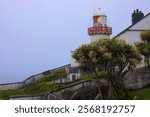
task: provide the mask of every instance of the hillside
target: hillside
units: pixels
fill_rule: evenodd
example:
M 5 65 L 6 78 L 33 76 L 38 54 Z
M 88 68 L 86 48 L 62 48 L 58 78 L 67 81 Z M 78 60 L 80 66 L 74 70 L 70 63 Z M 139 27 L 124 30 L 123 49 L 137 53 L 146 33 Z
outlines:
M 64 77 L 66 73 L 66 72 L 64 68 L 63 68 L 48 74 L 43 75 L 45 76 L 41 78 L 36 82 L 34 82 L 30 84 L 28 84 L 21 88 L 16 90 L 12 90 L 0 91 L 0 99 L 9 99 L 9 97 L 20 96 L 25 96 L 44 95 L 50 92 L 57 91 L 61 90 L 68 87 L 77 85 L 84 82 L 88 81 L 95 78 L 93 74 L 87 74 L 83 76 L 79 79 L 70 82 L 64 83 L 54 83 L 54 79 L 55 80 L 62 78 L 66 78 Z M 71 99 L 71 97 L 78 91 L 78 94 L 72 98 L 73 99 L 94 99 L 96 95 L 97 92 L 96 87 L 92 86 L 85 86 L 84 88 L 80 89 L 80 88 L 74 91 L 65 90 L 62 94 L 65 99 Z M 146 87 L 141 89 L 129 91 L 129 95 L 127 99 L 132 99 L 136 96 L 137 98 L 135 99 L 143 100 L 150 99 L 150 87 Z

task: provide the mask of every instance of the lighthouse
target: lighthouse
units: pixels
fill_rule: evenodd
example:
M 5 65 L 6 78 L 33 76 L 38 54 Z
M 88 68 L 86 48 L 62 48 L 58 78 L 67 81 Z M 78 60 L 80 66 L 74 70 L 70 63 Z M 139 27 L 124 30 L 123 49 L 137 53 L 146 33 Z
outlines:
M 107 17 L 105 13 L 100 12 L 100 10 L 98 10 L 98 11 L 94 13 L 93 18 L 93 26 L 88 28 L 88 35 L 90 36 L 91 42 L 93 42 L 103 38 L 109 38 L 109 37 L 112 33 L 112 28 L 107 25 Z

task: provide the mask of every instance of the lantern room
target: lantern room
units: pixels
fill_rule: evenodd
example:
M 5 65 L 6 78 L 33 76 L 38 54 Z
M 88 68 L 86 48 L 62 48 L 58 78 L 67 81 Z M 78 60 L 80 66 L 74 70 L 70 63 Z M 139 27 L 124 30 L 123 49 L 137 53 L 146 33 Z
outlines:
M 109 37 L 112 33 L 112 28 L 108 26 L 107 25 L 107 15 L 106 17 L 105 13 L 103 13 L 99 11 L 95 13 L 94 12 L 93 19 L 93 26 L 88 28 L 88 34 L 89 34 L 91 38 L 91 42 L 98 40 L 102 38 L 109 38 Z
M 93 19 L 93 26 L 104 25 L 106 25 L 107 20 L 106 22 L 107 18 L 106 15 L 104 13 L 100 13 L 98 14 L 94 14 Z

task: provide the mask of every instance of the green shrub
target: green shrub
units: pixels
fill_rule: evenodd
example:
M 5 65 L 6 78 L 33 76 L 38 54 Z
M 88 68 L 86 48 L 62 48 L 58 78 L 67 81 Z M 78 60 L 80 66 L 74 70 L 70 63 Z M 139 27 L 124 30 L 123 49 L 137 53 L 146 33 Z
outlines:
M 82 80 L 89 80 L 97 78 L 96 77 L 94 73 L 89 73 L 85 75 L 80 78 Z M 102 71 L 98 72 L 99 79 L 100 78 L 107 78 L 108 77 L 108 73 L 105 71 Z
M 51 90 L 56 90 L 61 87 L 59 86 L 61 85 L 47 82 L 35 82 L 37 83 L 32 83 L 27 86 L 26 85 L 25 92 L 27 94 L 42 94 L 46 93 Z
M 102 71 L 98 72 L 99 79 L 100 78 L 107 78 L 108 77 L 108 73 L 105 71 Z
M 63 69 L 60 69 L 54 72 L 52 72 L 48 74 L 44 75 L 44 77 L 39 80 L 42 82 L 45 81 L 43 82 L 48 82 L 54 80 L 61 79 L 59 78 L 64 78 L 66 74 L 66 72 L 65 68 L 61 68 Z
M 83 76 L 82 75 L 80 79 L 83 80 L 90 80 L 95 78 L 95 75 L 92 73 L 88 73 L 90 74 L 87 74 Z

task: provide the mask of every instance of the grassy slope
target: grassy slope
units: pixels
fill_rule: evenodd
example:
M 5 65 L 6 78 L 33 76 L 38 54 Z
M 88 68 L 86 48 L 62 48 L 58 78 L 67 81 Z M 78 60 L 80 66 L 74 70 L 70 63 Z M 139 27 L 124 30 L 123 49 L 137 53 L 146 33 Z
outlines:
M 16 90 L 10 90 L 4 91 L 0 91 L 0 100 L 7 99 L 8 99 L 10 95 L 23 95 L 24 94 L 24 90 L 23 89 L 20 89 Z
M 135 96 L 137 96 L 137 99 L 140 100 L 150 100 L 150 87 L 146 87 L 148 88 L 145 88 L 133 91 L 130 91 L 129 94 L 133 100 L 134 95 Z
M 22 89 L 12 90 L 0 91 L 0 99 L 7 99 L 11 96 L 20 95 L 29 95 L 40 94 L 44 94 L 50 91 L 51 90 L 56 90 L 62 87 L 62 85 L 51 83 L 50 83 L 52 80 L 64 77 L 65 73 L 65 69 L 61 69 L 59 70 L 58 70 L 52 73 L 46 74 L 45 76 L 35 83 L 32 83 L 27 85 Z
M 10 97 L 8 96 L 23 95 L 29 95 L 40 94 L 44 94 L 50 91 L 50 90 L 53 91 L 63 88 L 74 83 L 78 81 L 85 80 L 89 80 L 94 78 L 94 75 L 92 74 L 88 74 L 79 79 L 75 81 L 70 82 L 62 84 L 58 84 L 50 83 L 50 81 L 54 80 L 52 79 L 57 79 L 63 77 L 65 75 L 65 71 L 65 70 L 63 69 L 59 70 L 53 73 L 45 75 L 45 77 L 44 77 L 35 83 L 32 83 L 26 86 L 22 89 L 14 90 L 0 91 L 0 99 L 7 99 Z M 129 96 L 130 96 L 132 100 L 134 96 L 137 96 L 137 99 L 147 100 L 148 98 L 150 101 L 150 86 L 149 88 L 145 88 L 133 91 L 131 91 L 129 92 Z M 101 73 L 100 75 L 105 76 L 105 73 Z
M 57 84 L 46 82 L 38 82 L 36 83 L 31 83 L 31 84 L 26 86 L 26 87 L 22 89 L 12 90 L 0 91 L 0 99 L 9 99 L 10 96 L 25 95 L 33 95 L 42 94 L 40 95 L 48 93 L 50 91 L 54 91 L 62 88 L 66 86 L 62 84 Z

